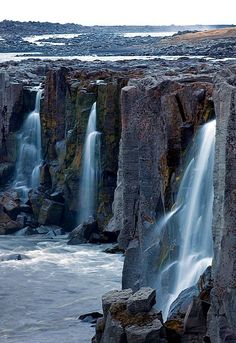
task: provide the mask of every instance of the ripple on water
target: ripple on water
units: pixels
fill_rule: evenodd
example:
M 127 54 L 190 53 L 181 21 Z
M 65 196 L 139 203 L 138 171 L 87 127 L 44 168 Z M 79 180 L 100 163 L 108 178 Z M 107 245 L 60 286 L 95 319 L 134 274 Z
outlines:
M 94 329 L 87 323 L 82 322 L 77 319 L 81 314 L 94 311 L 101 311 L 101 295 L 112 289 L 121 289 L 121 273 L 123 261 L 122 255 L 110 255 L 103 252 L 104 245 L 91 245 L 67 246 L 65 237 L 54 240 L 43 240 L 37 237 L 20 237 L 9 236 L 0 238 L 0 250 L 2 254 L 16 253 L 28 256 L 29 259 L 7 261 L 0 263 L 1 282 L 0 297 L 1 318 L 0 329 L 0 342 L 21 343 L 45 342 L 50 343 L 89 343 L 94 333 Z

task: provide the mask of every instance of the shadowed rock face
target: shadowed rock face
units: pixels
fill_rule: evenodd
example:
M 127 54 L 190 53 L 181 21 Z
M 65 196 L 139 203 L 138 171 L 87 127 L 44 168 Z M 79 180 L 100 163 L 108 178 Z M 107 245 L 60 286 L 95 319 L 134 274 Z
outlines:
M 236 246 L 236 143 L 236 79 L 235 75 L 228 73 L 223 74 L 215 78 L 214 99 L 216 114 L 216 148 L 215 163 L 214 186 L 213 227 L 214 249 L 214 262 L 213 260 L 214 286 L 211 295 L 212 303 L 209 315 L 209 334 L 212 342 L 216 343 L 223 342 L 236 342 Z

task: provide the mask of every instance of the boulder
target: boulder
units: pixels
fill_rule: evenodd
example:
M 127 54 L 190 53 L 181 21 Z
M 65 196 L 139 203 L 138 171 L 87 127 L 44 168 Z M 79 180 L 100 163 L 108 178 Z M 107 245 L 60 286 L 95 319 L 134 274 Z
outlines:
M 39 214 L 38 221 L 41 224 L 53 224 L 57 225 L 61 223 L 62 218 L 64 209 L 64 205 L 58 202 L 53 201 L 48 199 L 44 199 L 41 206 Z
M 102 296 L 102 306 L 105 320 L 106 318 L 109 310 L 112 304 L 126 305 L 128 300 L 133 293 L 132 289 L 126 289 L 121 291 L 115 290 L 111 291 L 107 293 Z
M 39 190 L 34 190 L 32 189 L 29 193 L 29 200 L 28 204 L 31 206 L 35 219 L 37 220 L 39 216 L 40 211 L 43 201 L 45 197 L 45 194 L 41 192 L 37 191 Z
M 84 322 L 92 323 L 92 324 L 96 323 L 98 319 L 103 317 L 103 315 L 101 313 L 97 312 L 91 312 L 86 314 L 80 315 L 78 319 L 79 319 Z
M 70 233 L 68 237 L 69 238 L 68 245 L 74 245 L 86 243 L 91 242 L 98 242 L 100 238 L 100 233 L 97 222 L 91 219 L 91 220 L 82 224 L 81 224 Z
M 188 288 L 181 292 L 177 298 L 171 305 L 168 316 L 168 320 L 179 319 L 183 320 L 184 317 L 191 303 L 194 296 L 198 296 L 199 295 L 199 291 L 197 287 L 198 286 L 193 286 L 189 288 Z
M 20 211 L 20 206 L 21 202 L 17 193 L 18 192 L 12 191 L 7 191 L 9 192 L 5 192 L 0 199 L 0 203 L 3 207 L 5 212 L 14 220 L 15 220 Z
M 0 205 L 0 235 L 10 234 L 15 232 L 21 228 L 20 226 L 17 222 L 13 220 L 5 213 L 2 205 Z
M 156 291 L 153 289 L 149 287 L 142 287 L 142 288 L 129 297 L 128 301 L 127 302 L 127 308 L 130 313 L 135 314 L 145 312 L 149 312 L 152 308 L 153 306 L 156 302 Z

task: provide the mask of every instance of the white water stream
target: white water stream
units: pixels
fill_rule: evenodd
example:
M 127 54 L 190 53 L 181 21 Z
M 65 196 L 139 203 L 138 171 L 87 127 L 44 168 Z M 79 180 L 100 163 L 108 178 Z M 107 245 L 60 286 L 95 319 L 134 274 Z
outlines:
M 212 245 L 212 235 L 211 231 L 213 198 L 213 172 L 214 158 L 215 136 L 215 120 L 206 124 L 200 129 L 193 146 L 188 156 L 190 161 L 186 169 L 181 182 L 177 196 L 175 209 L 166 215 L 159 224 L 159 231 L 166 226 L 171 227 L 176 231 L 176 236 L 180 235 L 180 238 L 176 237 L 176 244 L 179 245 L 179 253 L 176 259 L 165 265 L 158 276 L 157 289 L 163 294 L 159 299 L 159 305 L 163 310 L 164 318 L 167 318 L 168 312 L 172 303 L 182 291 L 196 284 L 200 276 L 211 263 L 213 254 Z M 164 290 L 164 283 L 168 280 L 168 291 Z
M 18 157 L 16 165 L 16 176 L 14 182 L 14 187 L 19 193 L 23 198 L 27 198 L 27 195 L 30 188 L 34 188 L 39 185 L 40 167 L 42 158 L 41 153 L 41 138 L 40 109 L 40 102 L 42 93 L 42 89 L 38 89 L 35 102 L 35 109 L 29 114 L 24 123 L 18 139 L 19 145 L 19 150 Z
M 96 123 L 97 119 L 96 110 L 96 103 L 94 103 L 91 109 L 90 113 L 86 132 L 82 163 L 82 169 L 80 186 L 79 203 L 79 224 L 87 220 L 95 215 L 96 210 L 97 194 L 99 178 L 100 170 L 100 139 L 101 133 L 96 130 Z

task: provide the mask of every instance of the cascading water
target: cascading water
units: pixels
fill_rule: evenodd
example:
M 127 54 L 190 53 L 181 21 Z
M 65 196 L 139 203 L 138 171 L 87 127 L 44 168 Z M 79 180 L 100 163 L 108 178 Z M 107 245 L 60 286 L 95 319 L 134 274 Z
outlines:
M 22 198 L 27 198 L 27 195 L 30 188 L 36 187 L 39 185 L 40 167 L 42 159 L 41 152 L 41 138 L 40 109 L 40 102 L 42 93 L 42 89 L 38 88 L 37 87 L 37 91 L 35 105 L 35 109 L 28 116 L 23 125 L 23 127 L 19 136 L 19 157 L 17 161 L 16 168 L 16 177 L 14 183 L 14 187 L 19 193 Z
M 159 230 L 167 226 L 170 231 L 175 232 L 175 244 L 179 246 L 179 251 L 177 258 L 173 259 L 170 263 L 164 266 L 159 275 L 156 287 L 162 296 L 159 299 L 159 306 L 163 311 L 163 316 L 166 320 L 171 305 L 182 291 L 196 284 L 200 276 L 211 263 L 213 254 L 211 229 L 212 217 L 213 195 L 213 172 L 214 158 L 215 136 L 215 120 L 204 125 L 199 132 L 189 155 L 189 162 L 182 179 L 177 196 L 175 209 L 166 215 L 159 224 Z M 164 285 L 167 279 L 169 280 L 169 287 L 167 291 Z M 179 242 L 177 236 L 181 236 Z
M 98 186 L 100 173 L 100 139 L 101 133 L 96 130 L 96 101 L 92 107 L 90 113 L 86 132 L 84 149 L 83 151 L 82 170 L 80 187 L 79 202 L 79 223 L 81 223 L 88 220 L 89 218 L 94 216 L 96 208 L 96 203 Z

